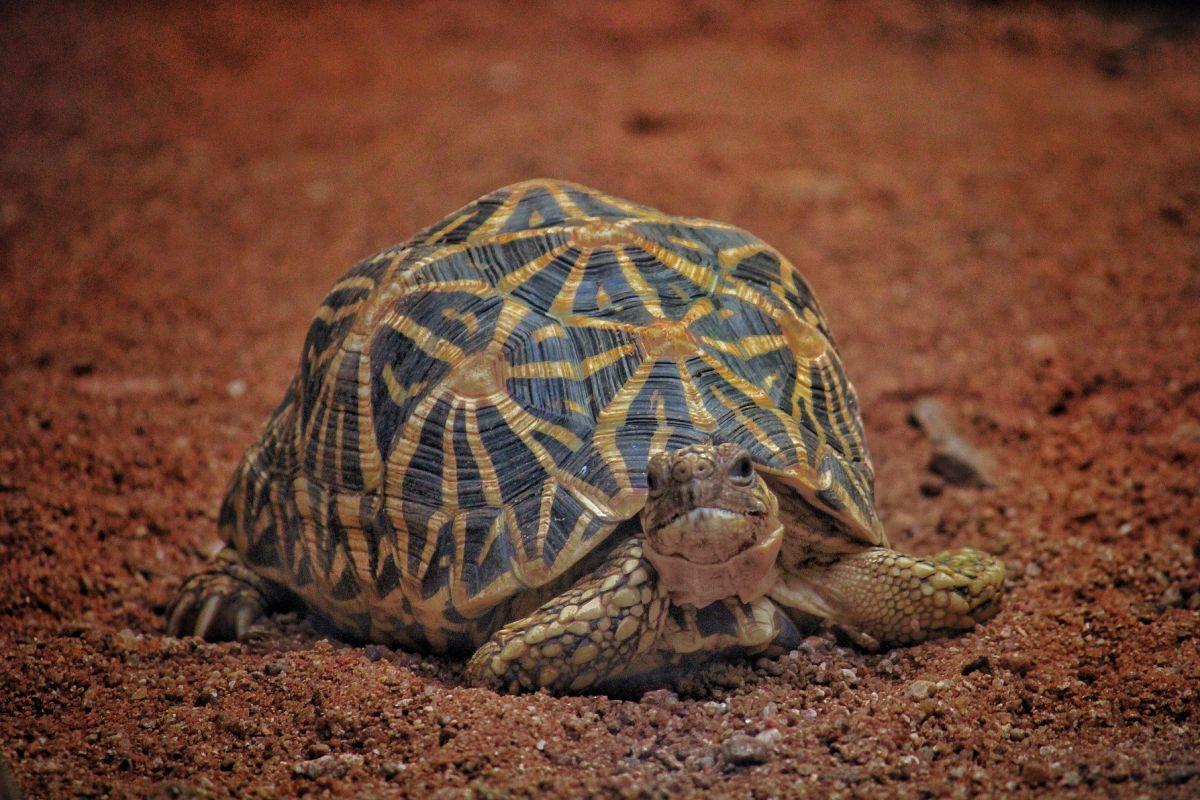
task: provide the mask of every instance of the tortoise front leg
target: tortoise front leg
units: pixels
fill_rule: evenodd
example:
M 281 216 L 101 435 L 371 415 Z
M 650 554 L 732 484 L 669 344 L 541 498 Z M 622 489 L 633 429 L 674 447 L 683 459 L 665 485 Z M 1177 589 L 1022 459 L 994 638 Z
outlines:
M 643 559 L 640 541 L 634 540 L 614 550 L 595 571 L 565 592 L 548 601 L 530 615 L 503 627 L 471 657 L 464 675 L 469 684 L 511 691 L 545 689 L 557 692 L 585 690 L 619 670 L 634 657 L 649 650 L 661 633 L 668 604 L 666 594 L 659 586 L 655 570 Z
M 746 603 L 732 596 L 701 608 L 671 605 L 662 633 L 650 650 L 634 658 L 610 678 L 614 682 L 648 679 L 684 666 L 694 666 L 722 657 L 730 656 L 781 655 L 796 648 L 801 640 L 798 630 L 785 613 L 767 596 Z
M 769 595 L 785 607 L 828 619 L 848 632 L 860 645 L 872 650 L 881 645 L 916 643 L 937 635 L 948 635 L 967 630 L 996 613 L 1004 577 L 1004 564 L 990 555 L 968 548 L 948 550 L 927 558 L 912 557 L 887 548 L 872 548 L 839 556 L 831 562 L 812 563 L 784 573 Z

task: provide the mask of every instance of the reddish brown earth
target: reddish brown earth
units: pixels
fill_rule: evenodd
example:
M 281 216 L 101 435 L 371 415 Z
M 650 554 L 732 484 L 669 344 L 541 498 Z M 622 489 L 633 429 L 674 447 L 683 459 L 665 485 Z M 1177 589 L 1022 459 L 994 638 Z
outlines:
M 809 10 L 710 3 L 624 7 L 622 19 L 593 19 L 589 5 L 538 4 L 510 18 L 477 6 L 360 7 L 323 15 L 303 9 L 27 6 L 0 14 L 0 751 L 29 796 L 411 796 L 415 797 L 918 796 L 1026 795 L 1180 797 L 1200 796 L 1200 530 L 1200 49 L 1196 35 L 1155 11 L 1143 17 L 1007 6 L 837 3 Z M 928 551 L 970 542 L 1003 555 L 1012 579 L 1003 612 L 970 635 L 873 656 L 816 636 L 786 658 L 715 669 L 682 687 L 637 698 L 501 696 L 460 686 L 458 663 L 379 648 L 342 645 L 297 617 L 271 620 L 265 641 L 214 645 L 162 637 L 162 607 L 215 543 L 215 510 L 228 474 L 294 372 L 306 323 L 328 285 L 351 264 L 487 190 L 541 174 L 574 179 L 672 211 L 733 220 L 789 253 L 821 297 L 862 400 L 884 519 L 899 546 Z M 931 444 L 905 421 L 914 398 L 941 398 L 962 432 L 998 460 L 998 488 L 945 487 L 926 470 Z

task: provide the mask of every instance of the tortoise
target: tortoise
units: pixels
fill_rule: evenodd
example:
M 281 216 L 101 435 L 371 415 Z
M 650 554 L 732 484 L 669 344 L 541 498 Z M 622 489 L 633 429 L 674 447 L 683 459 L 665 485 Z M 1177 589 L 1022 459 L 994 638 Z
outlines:
M 233 476 L 218 519 L 225 546 L 206 569 L 186 580 L 168 614 L 171 635 L 242 639 L 263 612 L 300 601 L 348 638 L 431 652 L 469 654 L 466 681 L 500 690 L 580 691 L 722 656 L 782 651 L 824 619 L 867 647 L 902 644 L 968 629 L 996 611 L 1005 572 L 1000 561 L 967 547 L 920 559 L 891 550 L 874 503 L 874 477 L 855 392 L 845 375 L 825 317 L 805 280 L 779 252 L 734 225 L 668 214 L 569 182 L 532 179 L 486 194 L 408 240 L 361 262 L 336 282 L 310 325 L 296 377 Z

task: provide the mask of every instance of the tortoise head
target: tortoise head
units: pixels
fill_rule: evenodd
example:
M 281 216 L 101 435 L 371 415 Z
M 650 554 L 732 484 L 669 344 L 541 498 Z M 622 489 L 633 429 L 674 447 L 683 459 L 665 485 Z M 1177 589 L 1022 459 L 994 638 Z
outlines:
M 749 454 L 740 445 L 702 443 L 651 456 L 647 468 L 649 496 L 640 516 L 645 538 L 643 550 L 676 603 L 702 606 L 721 598 L 737 595 L 746 601 L 762 594 L 771 578 L 771 568 L 783 540 L 776 495 L 758 473 Z

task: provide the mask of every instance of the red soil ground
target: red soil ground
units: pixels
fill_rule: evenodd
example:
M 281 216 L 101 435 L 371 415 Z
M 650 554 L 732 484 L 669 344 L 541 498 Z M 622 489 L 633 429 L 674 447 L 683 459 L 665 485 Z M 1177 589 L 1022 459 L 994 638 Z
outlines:
M 514 13 L 470 5 L 361 6 L 344 10 L 29 6 L 0 12 L 0 751 L 29 797 L 411 796 L 415 797 L 928 796 L 1007 795 L 1194 797 L 1200 793 L 1198 608 L 1200 391 L 1200 49 L 1196 35 L 1156 14 L 1134 17 L 1002 5 L 845 3 L 809 8 L 704 2 L 629 6 L 599 19 L 588 4 L 541 3 Z M 637 698 L 501 696 L 460 686 L 458 663 L 374 647 L 345 646 L 296 617 L 271 620 L 265 641 L 214 645 L 162 637 L 162 607 L 215 543 L 215 510 L 228 474 L 294 372 L 307 322 L 329 284 L 351 264 L 489 189 L 539 174 L 573 179 L 674 212 L 729 219 L 789 253 L 823 300 L 863 405 L 883 516 L 897 545 L 922 552 L 971 543 L 1003 555 L 1012 579 L 1002 613 L 961 638 L 871 656 L 819 636 L 783 659 L 718 667 L 680 690 Z M 998 488 L 944 487 L 926 470 L 931 444 L 905 421 L 914 397 L 940 397 L 963 432 L 1000 462 Z

